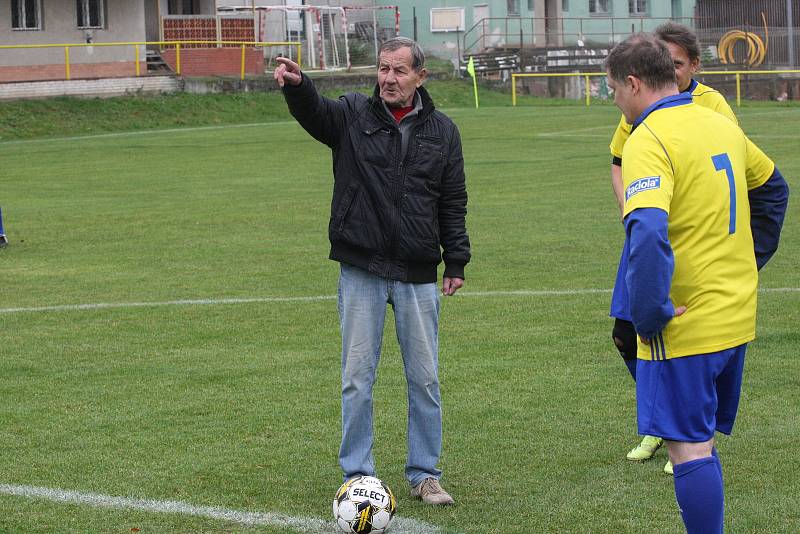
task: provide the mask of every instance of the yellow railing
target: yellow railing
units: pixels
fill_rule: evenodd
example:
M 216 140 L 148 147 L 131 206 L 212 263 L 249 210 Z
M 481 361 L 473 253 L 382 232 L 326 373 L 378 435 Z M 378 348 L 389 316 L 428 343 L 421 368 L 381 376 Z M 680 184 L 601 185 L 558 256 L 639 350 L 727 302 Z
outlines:
M 800 70 L 751 70 L 749 71 L 701 71 L 699 75 L 722 75 L 729 74 L 727 75 L 735 74 L 736 78 L 736 99 L 737 107 L 741 107 L 741 75 L 760 74 L 800 74 Z
M 512 73 L 512 106 L 516 106 L 516 78 L 529 77 L 556 77 L 579 76 L 585 76 L 585 91 L 586 105 L 590 106 L 590 91 L 589 76 L 606 76 L 606 72 L 596 72 L 586 73 L 578 72 L 576 73 Z
M 257 42 L 235 41 L 150 41 L 147 42 L 123 42 L 101 43 L 80 43 L 44 44 L 0 45 L 0 49 L 28 49 L 51 48 L 63 48 L 65 57 L 65 76 L 66 80 L 71 80 L 70 65 L 70 49 L 80 47 L 133 46 L 135 51 L 135 76 L 141 76 L 140 55 L 140 47 L 150 45 L 157 45 L 161 47 L 174 46 L 176 50 L 176 74 L 181 75 L 181 66 L 180 51 L 182 45 L 200 44 L 215 45 L 236 45 L 242 47 L 240 76 L 243 80 L 245 76 L 245 47 L 290 46 L 296 47 L 298 64 L 302 65 L 301 58 L 301 43 L 288 41 L 284 42 Z
M 550 77 L 581 76 L 585 76 L 585 100 L 586 106 L 590 106 L 590 91 L 589 76 L 606 76 L 606 72 L 596 72 L 586 73 L 578 72 L 576 73 L 512 73 L 512 106 L 516 106 L 517 97 L 516 90 L 516 78 L 531 77 Z M 737 107 L 741 107 L 741 75 L 766 74 L 800 74 L 800 70 L 749 70 L 747 71 L 700 71 L 699 76 L 710 75 L 735 75 L 736 79 L 736 103 Z

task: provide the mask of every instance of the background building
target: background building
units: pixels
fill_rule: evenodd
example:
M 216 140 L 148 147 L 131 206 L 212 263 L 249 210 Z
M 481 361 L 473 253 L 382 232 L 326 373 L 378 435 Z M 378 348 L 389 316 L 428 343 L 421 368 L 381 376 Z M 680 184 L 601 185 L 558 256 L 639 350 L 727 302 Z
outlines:
M 14 45 L 15 49 L 0 49 L 0 81 L 62 79 L 68 74 L 76 78 L 130 76 L 146 70 L 148 55 L 151 67 L 162 59 L 174 71 L 178 69 L 174 45 L 98 46 L 112 42 L 203 41 L 289 41 L 302 43 L 303 67 L 344 69 L 375 64 L 377 47 L 386 39 L 398 34 L 415 38 L 429 54 L 463 65 L 468 56 L 487 56 L 486 71 L 535 71 L 600 65 L 610 46 L 636 31 L 648 31 L 668 20 L 676 20 L 696 29 L 702 45 L 705 65 L 793 67 L 800 56 L 800 40 L 794 34 L 800 23 L 800 0 L 474 0 L 467 2 L 456 0 L 233 0 L 0 0 L 0 45 Z M 229 46 L 182 45 L 181 75 L 239 74 L 240 57 Z M 296 46 L 272 46 L 246 51 L 246 72 L 257 75 L 270 65 L 275 56 L 297 54 Z
M 160 39 L 162 17 L 168 15 L 214 14 L 216 10 L 215 0 L 0 0 L 0 45 L 90 44 L 156 41 Z M 69 54 L 70 76 L 77 78 L 132 76 L 136 71 L 136 46 L 75 46 L 66 51 L 63 45 L 59 47 L 0 49 L 0 81 L 50 79 L 62 79 L 65 75 L 66 54 Z M 143 45 L 139 50 L 140 69 L 146 70 L 146 51 Z
M 669 19 L 676 19 L 693 26 L 695 0 L 656 1 L 652 0 L 502 0 L 477 1 L 468 3 L 444 0 L 434 1 L 397 0 L 396 4 L 400 7 L 402 35 L 415 36 L 427 50 L 443 57 L 455 58 L 466 53 L 476 53 L 499 48 L 528 48 L 554 46 L 606 45 L 620 40 L 634 31 L 646 31 Z

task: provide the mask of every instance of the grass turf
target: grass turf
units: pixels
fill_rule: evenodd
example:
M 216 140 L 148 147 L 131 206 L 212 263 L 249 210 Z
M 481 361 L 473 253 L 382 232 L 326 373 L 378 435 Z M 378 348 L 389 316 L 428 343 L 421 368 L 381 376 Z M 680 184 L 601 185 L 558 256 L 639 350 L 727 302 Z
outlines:
M 153 303 L 190 299 L 334 296 L 338 267 L 327 259 L 326 227 L 331 188 L 330 153 L 287 119 L 276 102 L 262 105 L 271 112 L 250 118 L 275 124 L 136 134 L 136 128 L 167 127 L 173 124 L 118 125 L 131 135 L 72 139 L 52 139 L 0 144 L 4 186 L 1 202 L 10 246 L 0 251 L 5 276 L 0 314 L 5 333 L 0 352 L 0 482 L 327 519 L 340 475 L 336 461 L 339 435 L 339 344 L 335 300 L 146 306 L 79 310 L 12 312 L 8 309 L 89 303 Z M 443 300 L 440 360 L 445 417 L 444 484 L 459 501 L 455 507 L 431 510 L 410 498 L 402 474 L 405 455 L 405 386 L 392 326 L 388 325 L 375 396 L 377 472 L 399 497 L 399 514 L 439 526 L 447 532 L 682 532 L 670 478 L 662 474 L 665 451 L 646 464 L 627 463 L 623 456 L 636 441 L 633 385 L 609 338 L 608 293 L 580 291 L 611 288 L 622 235 L 609 185 L 607 145 L 619 114 L 612 106 L 446 109 L 462 129 L 470 198 L 468 224 L 475 254 L 461 295 Z M 800 530 L 798 467 L 793 445 L 800 428 L 798 404 L 800 297 L 795 271 L 800 251 L 797 202 L 791 201 L 781 249 L 762 274 L 761 287 L 794 289 L 760 294 L 758 340 L 749 350 L 740 416 L 733 436 L 719 440 L 727 491 L 727 529 L 736 532 L 783 532 Z M 240 525 L 188 516 L 76 506 L 0 495 L 0 531 L 209 532 L 241 530 Z M 738 109 L 743 128 L 775 160 L 795 191 L 800 185 L 800 160 L 795 133 L 800 107 L 763 105 Z M 562 290 L 552 295 L 469 294 L 518 290 Z M 248 531 L 281 532 L 277 527 L 248 527 Z

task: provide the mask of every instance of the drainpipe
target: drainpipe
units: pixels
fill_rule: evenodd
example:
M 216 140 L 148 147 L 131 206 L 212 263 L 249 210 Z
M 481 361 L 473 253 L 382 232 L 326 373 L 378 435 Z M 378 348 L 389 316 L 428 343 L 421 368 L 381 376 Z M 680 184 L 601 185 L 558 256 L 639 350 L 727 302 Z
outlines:
M 792 70 L 795 66 L 795 55 L 794 38 L 793 17 L 792 4 L 793 0 L 786 0 L 787 12 L 788 45 L 788 50 L 789 66 Z

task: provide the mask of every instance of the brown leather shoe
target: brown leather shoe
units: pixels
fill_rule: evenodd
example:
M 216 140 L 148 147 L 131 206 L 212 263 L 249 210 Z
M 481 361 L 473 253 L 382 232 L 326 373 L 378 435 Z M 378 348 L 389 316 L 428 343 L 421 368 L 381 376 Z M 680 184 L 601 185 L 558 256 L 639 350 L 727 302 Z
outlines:
M 454 504 L 454 499 L 440 486 L 439 481 L 435 478 L 429 477 L 411 490 L 411 496 L 422 499 L 423 503 L 434 505 L 450 505 Z

